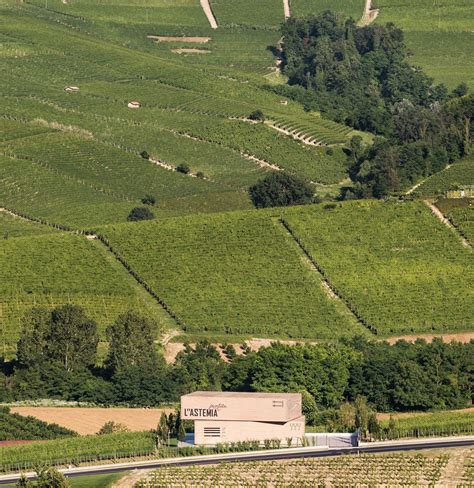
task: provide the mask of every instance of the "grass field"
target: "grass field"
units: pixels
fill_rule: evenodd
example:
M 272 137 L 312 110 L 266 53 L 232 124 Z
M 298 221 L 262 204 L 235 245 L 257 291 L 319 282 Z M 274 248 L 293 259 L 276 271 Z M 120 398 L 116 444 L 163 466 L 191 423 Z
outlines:
M 122 478 L 127 475 L 127 472 L 123 473 L 117 473 L 97 475 L 72 477 L 69 480 L 71 484 L 72 488 L 107 488 L 111 487 Z

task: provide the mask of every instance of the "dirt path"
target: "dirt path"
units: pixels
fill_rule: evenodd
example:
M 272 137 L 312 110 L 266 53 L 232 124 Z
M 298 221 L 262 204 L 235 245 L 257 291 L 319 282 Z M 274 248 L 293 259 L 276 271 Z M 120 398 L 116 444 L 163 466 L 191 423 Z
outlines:
M 372 10 L 372 0 L 366 0 L 365 5 L 364 12 L 362 17 L 358 24 L 358 25 L 362 27 L 370 25 L 371 23 L 375 21 L 379 14 L 379 9 L 376 9 Z
M 437 488 L 454 488 L 462 485 L 465 466 L 465 461 L 471 450 L 467 448 L 465 449 L 454 450 L 451 454 L 448 462 L 442 470 L 441 475 L 439 479 L 434 486 Z
M 461 241 L 462 245 L 467 248 L 472 249 L 471 245 L 465 238 L 461 236 L 457 230 L 453 225 L 448 218 L 446 218 L 439 208 L 430 202 L 424 199 L 424 203 L 430 208 L 432 212 L 442 223 L 456 234 Z
M 217 29 L 218 27 L 217 21 L 211 8 L 209 0 L 200 0 L 201 7 L 202 7 L 207 18 L 210 24 L 212 29 Z
M 154 471 L 151 469 L 146 470 L 140 469 L 136 469 L 121 478 L 115 483 L 112 486 L 112 488 L 131 488 L 139 481 L 150 475 Z
M 291 16 L 291 12 L 290 7 L 289 0 L 283 0 L 284 8 L 284 13 L 285 19 L 290 18 Z

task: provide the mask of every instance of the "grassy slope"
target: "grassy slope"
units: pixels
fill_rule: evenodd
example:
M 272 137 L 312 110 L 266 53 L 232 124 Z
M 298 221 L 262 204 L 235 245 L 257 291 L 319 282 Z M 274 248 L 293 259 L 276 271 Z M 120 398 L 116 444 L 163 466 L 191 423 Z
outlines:
M 55 235 L 13 238 L 2 242 L 0 249 L 0 292 L 1 336 L 2 352 L 10 352 L 19 336 L 21 318 L 27 309 L 35 305 L 40 305 L 50 307 L 66 303 L 74 303 L 84 306 L 87 312 L 98 321 L 103 339 L 105 326 L 115 319 L 117 315 L 131 309 L 136 309 L 155 318 L 159 322 L 161 327 L 169 327 L 173 325 L 165 313 L 135 281 L 98 241 L 89 241 L 82 237 L 59 233 Z
M 54 229 L 43 225 L 27 221 L 4 212 L 0 212 L 0 238 L 7 239 L 14 238 L 12 237 L 29 236 L 56 233 Z
M 472 330 L 474 316 L 472 288 L 473 273 L 470 264 L 473 255 L 469 249 L 463 248 L 458 238 L 430 214 L 429 209 L 422 203 L 397 204 L 391 203 L 362 202 L 342 205 L 334 209 L 326 209 L 322 206 L 288 211 L 286 218 L 290 225 L 319 264 L 335 287 L 368 323 L 376 327 L 380 335 L 388 335 L 437 331 Z
M 72 488 L 108 488 L 112 486 L 122 478 L 128 474 L 128 472 L 123 473 L 117 473 L 97 475 L 72 477 L 70 481 Z

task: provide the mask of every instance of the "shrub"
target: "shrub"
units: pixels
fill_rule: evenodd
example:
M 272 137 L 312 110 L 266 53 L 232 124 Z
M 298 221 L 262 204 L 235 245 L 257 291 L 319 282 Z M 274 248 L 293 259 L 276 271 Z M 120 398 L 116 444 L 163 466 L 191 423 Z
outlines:
M 128 432 L 128 428 L 123 424 L 114 422 L 115 421 L 108 421 L 103 425 L 97 433 L 97 435 L 101 435 L 119 433 Z
M 147 194 L 141 199 L 141 202 L 145 205 L 150 205 L 152 206 L 156 204 L 156 199 L 153 195 Z
M 155 218 L 154 214 L 146 207 L 136 207 L 131 210 L 131 211 L 127 218 L 127 221 L 133 221 L 152 220 Z
M 140 156 L 144 159 L 149 160 L 150 158 L 150 156 L 148 152 L 146 151 L 142 151 L 140 154 Z
M 205 177 L 205 174 L 201 171 L 200 171 L 196 173 L 196 177 L 202 179 L 206 178 Z
M 261 208 L 296 205 L 311 203 L 314 196 L 313 188 L 309 184 L 294 176 L 283 173 L 272 173 L 251 187 L 249 191 L 251 199 L 255 207 Z
M 264 122 L 265 120 L 265 116 L 261 110 L 256 110 L 249 115 L 249 120 Z
M 176 167 L 176 171 L 185 174 L 189 174 L 190 170 L 190 167 L 186 164 L 182 163 Z

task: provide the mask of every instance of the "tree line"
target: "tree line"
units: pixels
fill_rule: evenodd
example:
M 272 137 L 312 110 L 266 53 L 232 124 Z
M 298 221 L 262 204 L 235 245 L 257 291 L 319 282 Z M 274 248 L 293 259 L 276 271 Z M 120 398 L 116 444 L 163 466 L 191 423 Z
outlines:
M 327 423 L 327 419 L 337 419 L 341 406 L 363 397 L 371 408 L 381 411 L 400 411 L 457 408 L 472 404 L 474 371 L 474 343 L 445 343 L 437 339 L 430 343 L 421 340 L 411 343 L 400 341 L 393 345 L 368 340 L 361 337 L 330 343 L 290 345 L 275 343 L 256 352 L 244 347 L 243 354 L 238 356 L 232 344 L 224 348 L 227 360 L 223 360 L 217 349 L 205 340 L 193 346 L 186 344 L 172 365 L 167 365 L 156 341 L 158 326 L 153 320 L 131 311 L 122 315 L 107 327 L 108 351 L 103 363 L 98 365 L 98 327 L 79 306 L 65 305 L 52 310 L 34 308 L 25 316 L 17 349 L 17 358 L 11 361 L 0 360 L 0 402 L 47 398 L 87 402 L 106 405 L 115 404 L 150 406 L 179 401 L 181 395 L 197 390 L 302 392 L 306 414 L 310 423 Z
M 289 18 L 282 28 L 283 42 L 281 52 L 282 70 L 288 77 L 288 84 L 268 88 L 300 102 L 309 111 L 318 111 L 334 120 L 377 135 L 373 144 L 365 146 L 361 137 L 355 136 L 348 149 L 349 173 L 354 185 L 342 189 L 341 198 L 380 198 L 401 190 L 422 178 L 441 170 L 451 163 L 469 153 L 474 135 L 474 96 L 468 94 L 467 84 L 462 83 L 450 93 L 444 85 L 438 85 L 419 68 L 409 64 L 406 60 L 410 53 L 405 44 L 403 31 L 391 23 L 384 25 L 374 24 L 359 28 L 354 21 L 330 11 L 304 19 Z

